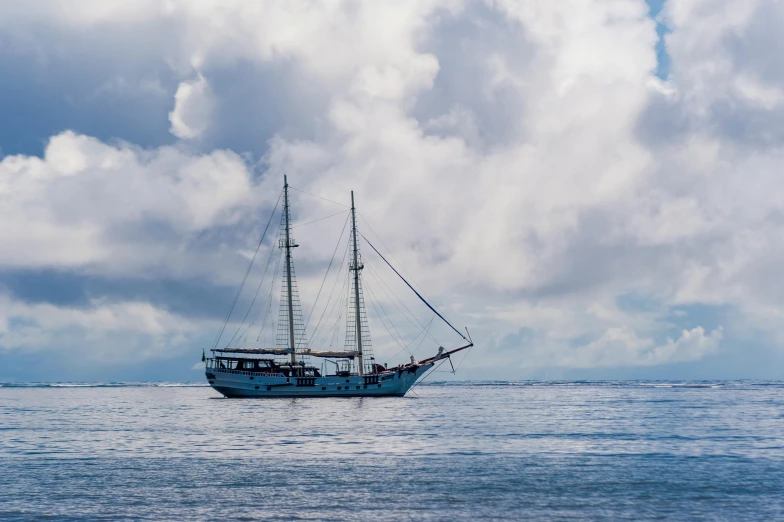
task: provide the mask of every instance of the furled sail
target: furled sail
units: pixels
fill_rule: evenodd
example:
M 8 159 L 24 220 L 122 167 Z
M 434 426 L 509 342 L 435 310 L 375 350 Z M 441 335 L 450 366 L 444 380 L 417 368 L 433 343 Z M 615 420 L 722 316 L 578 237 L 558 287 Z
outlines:
M 308 349 L 297 352 L 301 354 L 318 357 L 333 358 L 342 358 L 353 359 L 359 355 L 358 351 L 319 351 Z
M 290 348 L 224 348 L 214 350 L 214 351 L 226 353 L 253 354 L 278 355 L 286 355 L 292 352 Z
M 227 353 L 248 354 L 281 355 L 287 355 L 291 353 L 291 348 L 225 348 L 213 350 L 217 352 Z M 358 356 L 358 351 L 319 351 L 307 349 L 297 351 L 297 355 L 305 355 L 318 357 L 335 358 L 343 358 L 352 359 Z

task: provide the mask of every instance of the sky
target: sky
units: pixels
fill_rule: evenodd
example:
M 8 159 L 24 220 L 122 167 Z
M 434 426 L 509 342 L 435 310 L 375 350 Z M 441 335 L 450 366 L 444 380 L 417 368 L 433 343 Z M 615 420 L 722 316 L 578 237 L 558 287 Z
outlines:
M 282 187 L 284 173 L 299 191 L 292 191 L 292 220 L 301 225 L 342 210 L 354 189 L 361 223 L 454 325 L 467 326 L 476 345 L 459 364 L 457 379 L 778 379 L 784 366 L 784 280 L 779 276 L 784 256 L 784 161 L 784 2 L 769 0 L 527 0 L 371 2 L 159 0 L 120 1 L 8 0 L 0 3 L 0 382 L 200 380 L 201 349 L 212 347 Z M 344 218 L 336 217 L 295 229 L 297 272 L 303 311 L 310 315 Z M 396 365 L 404 359 L 390 329 L 370 317 L 376 359 Z M 421 332 L 379 293 L 379 304 L 390 311 L 400 339 L 408 343 Z M 455 347 L 463 340 L 442 324 L 431 331 L 442 346 Z M 433 315 L 414 299 L 405 302 L 424 325 Z M 384 266 L 364 244 L 363 256 L 381 275 Z M 249 299 L 243 295 L 228 328 L 235 328 Z M 438 345 L 424 343 L 418 357 L 433 355 Z M 258 257 L 266 260 L 274 243 L 266 239 Z

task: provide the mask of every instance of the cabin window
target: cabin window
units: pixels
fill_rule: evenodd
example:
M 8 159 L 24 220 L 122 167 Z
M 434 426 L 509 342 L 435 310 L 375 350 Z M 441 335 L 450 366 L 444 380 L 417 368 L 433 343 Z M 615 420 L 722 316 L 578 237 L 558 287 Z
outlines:
M 347 383 L 351 382 L 347 379 L 346 382 Z
M 325 385 L 323 388 L 322 386 L 322 390 L 326 390 L 326 389 Z
M 337 389 L 340 390 L 343 388 L 340 386 L 338 386 Z
M 356 389 L 359 390 L 360 388 L 360 386 L 356 386 Z
M 271 387 L 269 386 L 267 386 L 266 389 L 266 391 L 271 391 Z
M 381 384 L 378 384 L 378 388 L 382 387 L 381 386 Z
M 366 385 L 362 388 L 367 389 L 367 385 Z
M 258 390 L 259 388 L 259 386 L 255 386 L 255 389 Z

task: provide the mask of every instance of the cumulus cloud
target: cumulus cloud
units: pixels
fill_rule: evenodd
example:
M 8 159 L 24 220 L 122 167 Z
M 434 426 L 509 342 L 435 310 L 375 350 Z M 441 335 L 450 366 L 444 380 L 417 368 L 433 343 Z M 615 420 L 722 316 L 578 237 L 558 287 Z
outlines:
M 175 94 L 175 105 L 173 111 L 169 113 L 172 134 L 182 139 L 194 139 L 202 135 L 209 125 L 212 108 L 212 94 L 208 84 L 204 77 L 200 76 L 197 80 L 181 82 Z
M 0 296 L 3 311 L 0 315 L 0 348 L 10 352 L 63 351 L 91 362 L 98 361 L 116 364 L 151 359 L 163 359 L 172 358 L 192 348 L 191 343 L 204 333 L 205 325 L 194 322 L 143 302 L 122 302 L 116 303 L 93 301 L 87 307 L 79 308 L 62 307 L 49 304 L 31 304 L 17 301 L 5 296 Z
M 217 150 L 205 155 L 193 154 L 175 147 L 146 150 L 127 143 L 107 144 L 93 138 L 66 131 L 50 139 L 42 158 L 19 155 L 4 157 L 0 163 L 0 217 L 4 224 L 0 233 L 0 266 L 8 268 L 57 268 L 129 275 L 155 266 L 164 270 L 169 263 L 177 264 L 177 250 L 188 251 L 190 245 L 208 230 L 235 225 L 242 219 L 252 217 L 255 209 L 278 194 L 260 193 L 245 162 L 232 151 Z M 150 226 L 158 236 L 149 234 Z
M 571 356 L 557 362 L 558 365 L 576 368 L 589 368 L 607 366 L 650 366 L 668 363 L 695 361 L 716 350 L 722 337 L 722 328 L 718 328 L 707 335 L 702 327 L 696 327 L 690 330 L 683 330 L 680 337 L 675 340 L 668 338 L 664 344 L 657 345 L 652 339 L 641 338 L 632 330 L 626 327 L 614 327 L 607 330 L 596 340 L 576 348 Z
M 172 134 L 184 142 L 144 148 L 66 131 L 51 138 L 43 157 L 11 156 L 0 162 L 0 220 L 0 263 L 7 267 L 35 266 L 107 274 L 162 274 L 182 278 L 234 273 L 259 224 L 258 210 L 274 201 L 284 171 L 294 185 L 339 202 L 354 188 L 361 214 L 400 261 L 456 321 L 474 325 L 475 338 L 491 359 L 494 349 L 519 367 L 556 365 L 576 368 L 655 365 L 693 361 L 719 354 L 718 345 L 752 330 L 780 336 L 781 285 L 775 275 L 784 255 L 779 234 L 784 196 L 778 174 L 782 160 L 784 89 L 780 30 L 784 9 L 778 2 L 667 0 L 660 19 L 670 29 L 664 41 L 670 60 L 669 78 L 657 79 L 656 27 L 643 0 L 617 0 L 574 4 L 500 1 L 480 4 L 447 0 L 397 3 L 184 2 L 84 5 L 90 16 L 74 16 L 58 3 L 46 11 L 6 5 L 3 18 L 18 27 L 8 38 L 24 47 L 24 29 L 39 20 L 67 32 L 122 27 L 148 28 L 159 50 L 144 59 L 162 61 L 177 81 L 167 112 Z M 299 255 L 314 265 L 328 262 L 330 235 L 303 230 Z M 724 306 L 741 319 L 723 328 L 677 313 L 688 306 Z M 324 201 L 301 201 L 296 216 L 303 221 L 332 211 Z M 301 279 L 303 299 L 319 282 L 309 269 Z M 395 351 L 388 338 L 377 346 L 381 354 Z M 268 127 L 263 138 L 247 131 L 255 126 Z M 123 72 L 113 71 L 98 84 L 107 85 Z M 207 246 L 202 239 L 234 231 Z M 232 150 L 212 150 L 216 142 Z M 129 36 L 117 30 L 117 42 Z

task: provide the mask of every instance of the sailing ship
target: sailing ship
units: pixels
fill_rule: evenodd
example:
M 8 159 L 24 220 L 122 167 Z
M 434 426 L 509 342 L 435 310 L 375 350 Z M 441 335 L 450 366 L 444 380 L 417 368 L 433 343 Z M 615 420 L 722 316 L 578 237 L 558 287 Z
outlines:
M 275 347 L 231 346 L 237 335 L 223 348 L 217 347 L 232 312 L 228 315 L 209 357 L 202 355 L 207 380 L 211 387 L 227 398 L 244 397 L 353 397 L 404 396 L 426 373 L 442 363 L 450 360 L 453 354 L 474 346 L 467 329 L 465 336 L 439 313 L 366 238 L 367 243 L 433 313 L 459 335 L 466 343 L 449 351 L 439 346 L 436 354 L 420 360 L 411 355 L 410 360 L 392 367 L 376 363 L 371 346 L 368 320 L 364 305 L 362 272 L 365 267 L 359 250 L 356 209 L 352 190 L 349 220 L 351 224 L 348 271 L 350 281 L 347 285 L 345 343 L 343 349 L 312 349 L 306 339 L 294 273 L 292 250 L 299 246 L 293 239 L 289 195 L 289 185 L 284 175 L 283 206 L 278 246 L 282 250 L 283 269 L 276 341 Z M 312 358 L 323 361 L 319 366 L 311 363 Z

